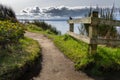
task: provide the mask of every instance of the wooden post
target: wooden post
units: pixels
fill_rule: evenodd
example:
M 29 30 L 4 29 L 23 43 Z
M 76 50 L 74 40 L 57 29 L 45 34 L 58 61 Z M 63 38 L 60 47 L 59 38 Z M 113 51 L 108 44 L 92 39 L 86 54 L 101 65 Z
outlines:
M 69 31 L 72 32 L 74 32 L 74 24 L 72 23 L 68 24 L 70 25 Z
M 94 42 L 97 38 L 97 25 L 92 25 L 92 22 L 89 27 L 89 34 L 90 40 L 94 40 Z M 97 43 L 93 44 L 94 43 L 90 43 L 89 46 L 89 54 L 95 54 L 97 51 Z M 93 12 L 91 16 L 92 17 L 94 17 L 98 18 L 98 12 L 94 11 Z
M 70 32 L 74 32 L 74 23 L 70 23 L 69 26 L 70 26 L 69 29 Z M 71 20 L 72 20 L 72 17 L 68 18 Z

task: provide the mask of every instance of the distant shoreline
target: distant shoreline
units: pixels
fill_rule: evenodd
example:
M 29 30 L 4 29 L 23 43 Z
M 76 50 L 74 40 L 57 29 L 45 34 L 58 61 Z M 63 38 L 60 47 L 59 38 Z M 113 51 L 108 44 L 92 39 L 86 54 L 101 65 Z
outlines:
M 69 19 L 17 19 L 20 21 L 67 21 Z

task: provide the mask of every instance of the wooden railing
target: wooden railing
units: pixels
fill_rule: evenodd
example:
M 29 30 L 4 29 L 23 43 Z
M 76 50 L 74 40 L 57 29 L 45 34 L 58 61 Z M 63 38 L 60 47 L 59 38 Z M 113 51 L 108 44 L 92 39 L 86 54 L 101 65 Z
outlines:
M 120 26 L 120 21 L 114 20 L 109 20 L 98 18 L 98 12 L 94 11 L 93 12 L 91 16 L 91 17 L 84 18 L 78 19 L 72 19 L 68 20 L 69 26 L 70 24 L 69 31 L 66 33 L 69 35 L 84 42 L 89 44 L 89 49 L 88 49 L 90 54 L 95 54 L 97 50 L 97 45 L 100 44 L 107 44 L 116 45 L 120 45 L 120 40 L 116 39 L 102 39 L 98 38 L 97 29 L 97 25 L 99 24 L 103 24 L 111 26 Z M 89 30 L 88 35 L 89 33 L 88 37 L 83 35 L 75 34 L 74 31 L 74 24 L 77 23 L 82 23 L 86 25 L 86 24 L 89 25 L 88 28 L 89 26 Z

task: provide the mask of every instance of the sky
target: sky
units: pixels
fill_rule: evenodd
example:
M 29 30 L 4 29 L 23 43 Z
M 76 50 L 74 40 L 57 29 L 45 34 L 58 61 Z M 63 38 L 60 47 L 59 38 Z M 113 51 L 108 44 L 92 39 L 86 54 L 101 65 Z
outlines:
M 120 7 L 120 0 L 0 0 L 0 3 L 3 4 L 4 4 L 12 8 L 13 8 L 13 10 L 17 13 L 18 13 L 23 9 L 27 7 L 38 6 L 41 8 L 53 6 L 67 6 L 71 7 L 82 6 L 97 6 L 95 5 L 102 6 L 112 6 L 115 1 L 115 6 L 118 7 Z

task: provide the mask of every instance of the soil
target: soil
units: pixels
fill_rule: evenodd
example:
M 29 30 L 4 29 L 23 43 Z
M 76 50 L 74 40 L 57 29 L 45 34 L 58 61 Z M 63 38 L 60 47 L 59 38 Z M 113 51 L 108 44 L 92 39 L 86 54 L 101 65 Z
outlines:
M 42 68 L 38 75 L 31 78 L 30 80 L 111 80 L 111 79 L 114 80 L 120 80 L 120 79 L 115 79 L 109 78 L 109 79 L 105 78 L 98 78 L 92 77 L 87 75 L 87 73 L 80 71 L 76 71 L 74 67 L 74 63 L 70 60 L 64 56 L 64 54 L 60 51 L 59 50 L 54 44 L 51 39 L 48 39 L 45 35 L 41 34 L 34 33 L 30 32 L 26 32 L 25 36 L 32 38 L 35 40 L 37 40 L 41 46 L 42 50 L 42 65 L 41 63 Z

